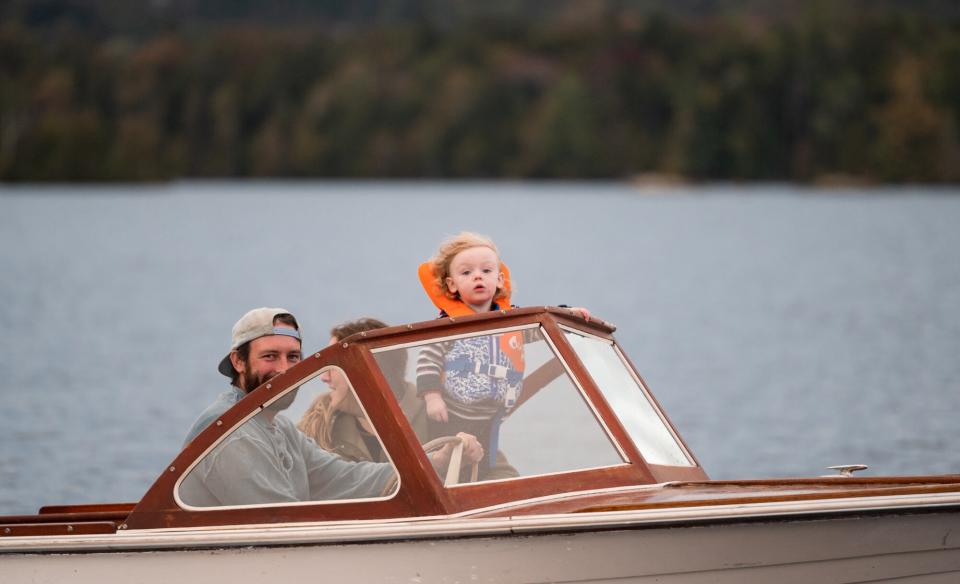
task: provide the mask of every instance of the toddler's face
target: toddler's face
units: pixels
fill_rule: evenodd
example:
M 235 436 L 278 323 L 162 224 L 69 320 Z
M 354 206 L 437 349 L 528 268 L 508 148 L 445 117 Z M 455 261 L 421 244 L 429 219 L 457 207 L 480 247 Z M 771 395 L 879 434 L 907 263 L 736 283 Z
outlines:
M 466 249 L 454 256 L 450 266 L 450 274 L 446 279 L 447 286 L 451 293 L 459 293 L 461 301 L 480 311 L 488 310 L 496 294 L 497 288 L 504 285 L 504 277 L 499 267 L 499 259 L 496 253 L 488 247 L 479 246 Z

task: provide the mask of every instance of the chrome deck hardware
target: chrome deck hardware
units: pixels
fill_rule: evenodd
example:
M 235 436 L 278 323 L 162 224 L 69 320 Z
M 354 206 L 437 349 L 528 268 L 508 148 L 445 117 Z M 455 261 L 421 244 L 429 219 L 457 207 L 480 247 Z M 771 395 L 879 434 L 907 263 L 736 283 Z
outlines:
M 839 476 L 846 477 L 852 477 L 854 472 L 868 469 L 868 465 L 858 464 L 852 464 L 850 465 L 836 465 L 827 467 L 828 469 L 837 471 L 840 474 L 834 475 L 822 475 L 825 477 Z

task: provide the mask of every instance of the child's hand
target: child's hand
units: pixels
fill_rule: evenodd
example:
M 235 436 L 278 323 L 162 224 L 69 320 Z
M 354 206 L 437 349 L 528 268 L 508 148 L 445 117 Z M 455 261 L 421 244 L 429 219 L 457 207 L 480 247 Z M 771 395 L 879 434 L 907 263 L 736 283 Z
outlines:
M 585 320 L 589 322 L 591 317 L 589 310 L 583 307 L 571 307 L 570 310 L 579 313 L 581 317 Z
M 423 397 L 425 401 L 427 414 L 430 419 L 439 422 L 448 422 L 448 414 L 446 406 L 440 391 L 432 391 L 424 393 Z

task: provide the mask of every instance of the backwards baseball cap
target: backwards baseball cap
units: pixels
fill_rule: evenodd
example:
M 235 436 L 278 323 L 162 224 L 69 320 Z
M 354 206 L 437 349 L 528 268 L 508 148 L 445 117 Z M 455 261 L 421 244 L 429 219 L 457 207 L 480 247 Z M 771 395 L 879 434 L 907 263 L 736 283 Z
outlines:
M 234 371 L 230 359 L 230 354 L 242 345 L 258 338 L 273 335 L 285 335 L 301 340 L 300 331 L 286 326 L 274 326 L 274 320 L 279 315 L 292 315 L 288 310 L 281 308 L 273 308 L 264 307 L 251 310 L 237 321 L 232 330 L 232 340 L 231 351 L 219 362 L 218 371 L 227 377 L 231 377 Z

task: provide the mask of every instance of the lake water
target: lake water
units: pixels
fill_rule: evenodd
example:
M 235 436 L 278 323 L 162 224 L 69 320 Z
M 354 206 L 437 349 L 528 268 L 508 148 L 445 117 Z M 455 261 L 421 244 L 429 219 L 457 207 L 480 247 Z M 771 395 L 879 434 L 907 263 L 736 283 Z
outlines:
M 192 182 L 158 186 L 0 186 L 0 514 L 33 512 L 43 503 L 136 501 L 172 458 L 196 415 L 227 383 L 215 366 L 228 348 L 232 323 L 249 308 L 276 304 L 294 311 L 305 328 L 307 349 L 324 346 L 330 324 L 368 314 L 396 324 L 433 318 L 435 312 L 418 286 L 416 268 L 445 236 L 467 229 L 492 236 L 514 275 L 516 304 L 579 304 L 618 326 L 616 336 L 712 478 L 818 476 L 830 464 L 866 463 L 870 474 L 960 473 L 960 189 L 813 190 L 779 186 L 717 186 L 638 189 L 620 183 L 266 182 Z

